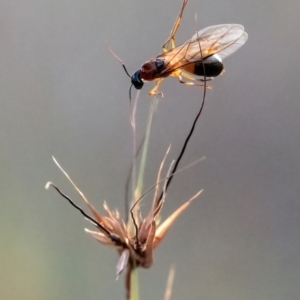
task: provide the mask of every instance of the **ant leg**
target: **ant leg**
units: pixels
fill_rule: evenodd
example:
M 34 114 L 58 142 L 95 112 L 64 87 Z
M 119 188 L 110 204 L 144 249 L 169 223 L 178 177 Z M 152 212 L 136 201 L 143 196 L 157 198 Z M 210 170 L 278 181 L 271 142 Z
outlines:
M 196 78 L 193 76 L 187 73 L 182 71 L 183 70 L 177 70 L 173 72 L 170 76 L 176 77 L 182 79 L 182 77 L 183 77 L 190 80 L 202 82 L 210 81 L 214 79 L 214 77 L 207 77 L 204 79 L 200 78 Z
M 157 80 L 156 84 L 149 92 L 149 94 L 150 96 L 161 95 L 161 97 L 163 97 L 163 93 L 157 91 L 163 80 L 163 78 L 161 78 Z
M 206 77 L 205 79 L 203 78 L 196 78 L 187 73 L 186 73 L 182 71 L 181 71 L 180 75 L 183 77 L 188 78 L 186 79 L 198 81 L 200 82 L 211 81 L 215 78 L 213 77 Z
M 198 80 L 198 79 L 191 75 L 182 71 L 181 71 L 176 75 L 178 78 L 178 74 L 179 75 L 186 78 L 190 80 L 194 80 L 194 81 Z
M 205 79 L 200 78 L 198 79 L 194 79 L 200 82 L 204 82 L 211 81 L 215 78 L 212 77 L 209 77 Z
M 177 77 L 180 83 L 181 83 L 188 86 L 197 86 L 206 87 L 206 89 L 212 89 L 212 87 L 207 85 L 199 84 L 198 84 L 194 82 L 187 82 L 182 80 L 182 76 L 180 75 L 177 76 Z M 198 80 L 196 79 L 195 79 L 193 80 Z
M 164 53 L 165 53 L 174 48 L 175 48 L 175 35 L 177 31 L 180 24 L 181 19 L 183 14 L 183 12 L 188 1 L 189 0 L 184 0 L 182 6 L 180 13 L 176 20 L 174 25 L 170 34 L 170 36 L 167 40 L 163 45 L 162 48 Z

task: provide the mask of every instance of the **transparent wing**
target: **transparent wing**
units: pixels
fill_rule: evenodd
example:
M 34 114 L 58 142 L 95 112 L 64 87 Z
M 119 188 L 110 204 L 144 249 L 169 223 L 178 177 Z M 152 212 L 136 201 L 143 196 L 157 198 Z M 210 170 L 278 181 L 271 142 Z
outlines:
M 165 64 L 161 74 L 170 73 L 177 69 L 194 62 L 198 62 L 214 54 L 218 54 L 222 60 L 230 55 L 240 48 L 247 40 L 248 36 L 242 25 L 236 24 L 222 24 L 205 28 L 197 32 L 192 38 L 182 45 L 175 48 L 170 51 L 159 56 L 157 58 L 165 61 Z

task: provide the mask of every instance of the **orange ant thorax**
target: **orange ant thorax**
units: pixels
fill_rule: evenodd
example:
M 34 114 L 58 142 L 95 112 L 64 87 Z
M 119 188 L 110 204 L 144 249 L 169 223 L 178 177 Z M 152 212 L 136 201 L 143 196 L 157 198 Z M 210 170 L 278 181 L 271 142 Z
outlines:
M 151 81 L 161 77 L 160 72 L 164 65 L 164 61 L 160 59 L 155 58 L 148 61 L 141 66 L 140 71 L 140 78 L 146 81 Z

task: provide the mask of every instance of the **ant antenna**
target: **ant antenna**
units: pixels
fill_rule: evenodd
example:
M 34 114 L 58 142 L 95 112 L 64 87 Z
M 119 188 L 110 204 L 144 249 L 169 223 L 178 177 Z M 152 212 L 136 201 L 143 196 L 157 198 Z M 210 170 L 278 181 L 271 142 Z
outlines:
M 111 49 L 108 44 L 108 42 L 106 42 L 106 45 L 108 49 L 115 58 L 116 59 L 117 59 L 122 66 L 127 75 L 127 76 L 131 78 L 131 76 L 128 72 L 126 68 L 124 63 L 122 61 Z
M 127 70 L 125 65 L 119 57 L 113 52 L 109 46 L 108 42 L 106 40 L 106 45 L 108 49 L 114 57 L 116 59 L 117 59 L 122 66 L 125 72 L 130 79 L 132 77 Z M 129 91 L 129 112 L 131 109 L 130 110 L 131 105 L 131 92 L 132 86 L 131 84 Z

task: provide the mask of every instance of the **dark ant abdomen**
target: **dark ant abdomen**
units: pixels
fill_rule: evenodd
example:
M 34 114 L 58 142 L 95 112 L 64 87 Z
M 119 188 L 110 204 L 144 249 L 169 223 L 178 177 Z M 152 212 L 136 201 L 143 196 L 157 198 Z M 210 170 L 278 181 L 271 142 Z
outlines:
M 215 55 L 213 55 L 203 60 L 205 61 L 201 61 L 194 64 L 194 74 L 200 76 L 215 77 L 221 74 L 224 68 L 223 64 L 220 58 Z M 205 73 L 203 68 L 203 67 L 205 68 Z

